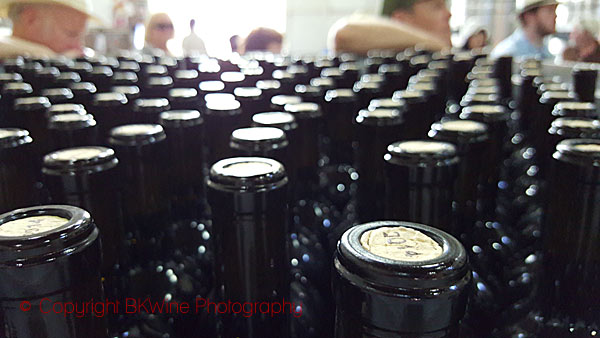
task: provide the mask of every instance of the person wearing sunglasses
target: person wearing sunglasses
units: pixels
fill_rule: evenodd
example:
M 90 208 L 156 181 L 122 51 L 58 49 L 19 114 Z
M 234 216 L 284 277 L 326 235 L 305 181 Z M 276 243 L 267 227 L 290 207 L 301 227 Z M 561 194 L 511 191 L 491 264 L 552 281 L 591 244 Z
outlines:
M 146 26 L 145 43 L 144 49 L 142 51 L 146 53 L 159 55 L 172 55 L 167 46 L 167 42 L 174 37 L 174 26 L 169 16 L 165 13 L 157 13 L 150 16 L 150 17 Z

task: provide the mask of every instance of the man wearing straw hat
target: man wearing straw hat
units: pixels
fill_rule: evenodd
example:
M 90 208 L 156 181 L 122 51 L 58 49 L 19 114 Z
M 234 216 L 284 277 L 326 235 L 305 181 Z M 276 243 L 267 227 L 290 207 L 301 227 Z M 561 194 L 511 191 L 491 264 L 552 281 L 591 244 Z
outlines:
M 94 17 L 92 13 L 91 0 L 0 0 L 0 15 L 10 18 L 13 24 L 12 35 L 0 38 L 0 57 L 12 57 L 22 55 L 40 58 L 47 57 L 54 57 L 58 55 L 78 56 L 83 53 L 82 41 L 85 33 L 88 19 Z
M 549 35 L 555 33 L 557 0 L 516 0 L 516 9 L 521 26 L 517 29 L 508 37 L 497 45 L 492 52 L 492 57 L 506 56 L 521 57 L 535 57 L 545 59 L 552 58 L 544 38 Z
M 334 45 L 334 49 L 339 52 L 352 52 L 365 55 L 370 49 L 383 49 L 402 50 L 419 44 L 430 50 L 438 50 L 451 47 L 450 39 L 451 35 L 449 21 L 451 14 L 447 7 L 445 0 L 383 0 L 382 17 L 354 17 L 342 19 L 335 24 L 330 31 L 330 45 Z

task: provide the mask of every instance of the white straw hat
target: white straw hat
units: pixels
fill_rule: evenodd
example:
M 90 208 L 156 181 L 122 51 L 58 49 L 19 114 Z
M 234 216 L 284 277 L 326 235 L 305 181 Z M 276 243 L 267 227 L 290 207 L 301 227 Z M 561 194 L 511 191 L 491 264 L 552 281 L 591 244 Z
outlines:
M 464 24 L 460 29 L 454 40 L 454 46 L 461 48 L 467 43 L 468 39 L 477 33 L 481 32 L 485 32 L 488 36 L 490 35 L 485 23 L 481 20 L 473 17 L 466 20 Z
M 550 5 L 557 5 L 559 1 L 553 0 L 516 0 L 516 11 L 518 15 L 519 15 L 529 10 L 540 7 Z
M 7 17 L 10 5 L 15 4 L 51 4 L 62 5 L 76 10 L 80 12 L 97 21 L 102 21 L 94 14 L 92 5 L 91 0 L 0 0 L 0 17 Z

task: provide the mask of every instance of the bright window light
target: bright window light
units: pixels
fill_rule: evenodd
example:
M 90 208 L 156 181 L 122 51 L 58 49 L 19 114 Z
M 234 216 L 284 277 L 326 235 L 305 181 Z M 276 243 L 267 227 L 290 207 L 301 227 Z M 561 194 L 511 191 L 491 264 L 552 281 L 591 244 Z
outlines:
M 148 0 L 148 8 L 150 13 L 166 12 L 170 16 L 174 24 L 175 32 L 175 38 L 167 45 L 176 56 L 182 54 L 182 41 L 189 33 L 189 20 L 196 19 L 196 32 L 203 40 L 209 54 L 213 56 L 222 57 L 229 55 L 231 51 L 229 40 L 231 36 L 236 35 L 244 37 L 255 28 L 260 27 L 272 28 L 284 34 L 286 25 L 286 1 L 278 0 L 222 0 L 218 1 L 210 0 Z

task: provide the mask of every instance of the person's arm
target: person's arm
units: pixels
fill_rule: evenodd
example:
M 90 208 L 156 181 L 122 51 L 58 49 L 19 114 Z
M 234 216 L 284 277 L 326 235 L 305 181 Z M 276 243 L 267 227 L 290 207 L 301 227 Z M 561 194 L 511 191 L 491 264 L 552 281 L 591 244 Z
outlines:
M 337 52 L 348 52 L 360 54 L 366 54 L 369 50 L 380 49 L 385 49 L 400 50 L 419 45 L 428 50 L 436 51 L 452 47 L 443 41 L 422 30 L 406 24 L 390 20 L 378 18 L 371 18 L 367 19 L 363 18 L 358 20 L 348 19 L 343 19 L 335 24 L 330 31 L 330 47 Z

